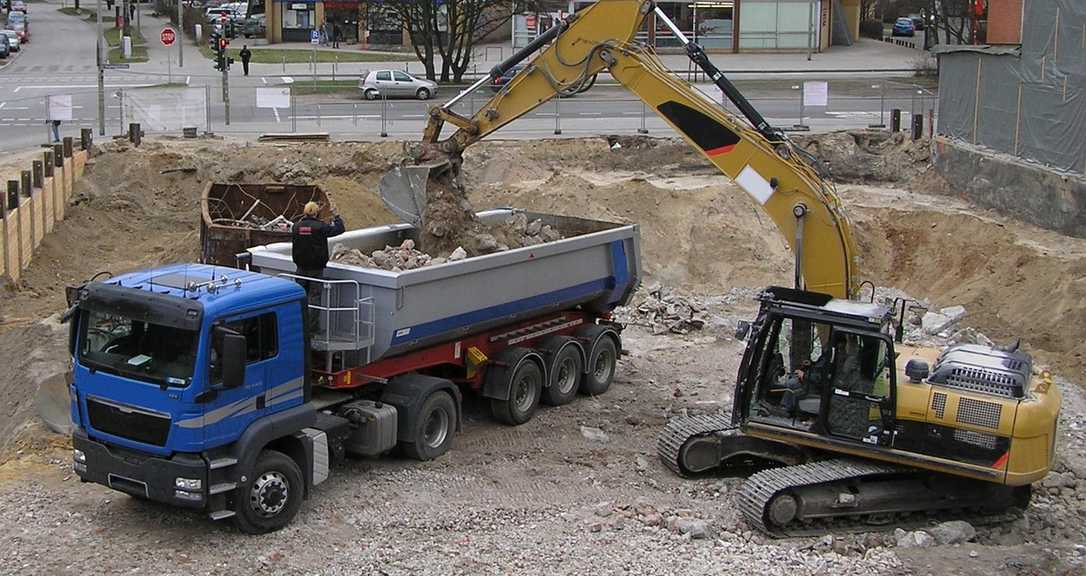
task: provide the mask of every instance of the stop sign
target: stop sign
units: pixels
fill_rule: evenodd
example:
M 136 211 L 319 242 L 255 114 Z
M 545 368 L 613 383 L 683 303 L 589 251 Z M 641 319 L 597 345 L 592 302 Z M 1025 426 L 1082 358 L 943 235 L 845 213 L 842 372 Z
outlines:
M 171 46 L 175 42 L 176 36 L 174 29 L 166 27 L 161 30 L 160 34 L 160 38 L 161 42 L 164 46 Z

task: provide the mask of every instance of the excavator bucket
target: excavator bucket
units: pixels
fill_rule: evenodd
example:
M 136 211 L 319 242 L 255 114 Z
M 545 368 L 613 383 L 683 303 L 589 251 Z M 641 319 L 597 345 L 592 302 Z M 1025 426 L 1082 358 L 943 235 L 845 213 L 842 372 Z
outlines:
M 427 185 L 432 173 L 436 173 L 449 168 L 449 161 L 436 162 L 414 165 L 402 164 L 385 173 L 379 182 L 379 193 L 384 204 L 404 222 L 417 226 L 421 223 L 427 202 Z

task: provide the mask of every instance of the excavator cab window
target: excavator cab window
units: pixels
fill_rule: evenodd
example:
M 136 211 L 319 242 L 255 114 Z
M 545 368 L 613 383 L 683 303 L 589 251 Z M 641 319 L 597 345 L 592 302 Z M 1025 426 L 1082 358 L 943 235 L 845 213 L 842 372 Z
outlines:
M 874 335 L 838 330 L 833 334 L 834 365 L 827 421 L 830 434 L 871 444 L 884 445 L 889 444 L 893 418 L 892 394 L 894 373 L 891 347 L 887 335 Z
M 832 373 L 832 348 L 827 345 L 832 332 L 832 325 L 801 318 L 777 317 L 770 320 L 768 337 L 764 340 L 757 369 L 756 388 L 751 397 L 749 412 L 751 419 L 771 424 L 804 430 L 813 430 L 821 411 L 822 399 Z

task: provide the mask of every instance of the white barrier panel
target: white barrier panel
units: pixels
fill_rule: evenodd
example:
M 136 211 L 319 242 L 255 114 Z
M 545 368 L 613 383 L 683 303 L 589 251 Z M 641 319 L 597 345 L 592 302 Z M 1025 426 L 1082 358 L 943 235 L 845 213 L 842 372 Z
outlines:
M 290 108 L 290 87 L 258 87 L 256 90 L 256 108 L 272 108 L 283 109 Z

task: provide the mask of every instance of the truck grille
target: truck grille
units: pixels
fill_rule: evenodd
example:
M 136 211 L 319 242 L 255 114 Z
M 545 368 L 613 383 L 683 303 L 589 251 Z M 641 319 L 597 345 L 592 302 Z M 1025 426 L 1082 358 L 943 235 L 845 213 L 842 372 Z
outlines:
M 144 443 L 159 446 L 165 446 L 170 427 L 170 417 L 139 409 L 88 398 L 87 403 L 87 409 L 90 425 L 97 430 L 120 437 Z

